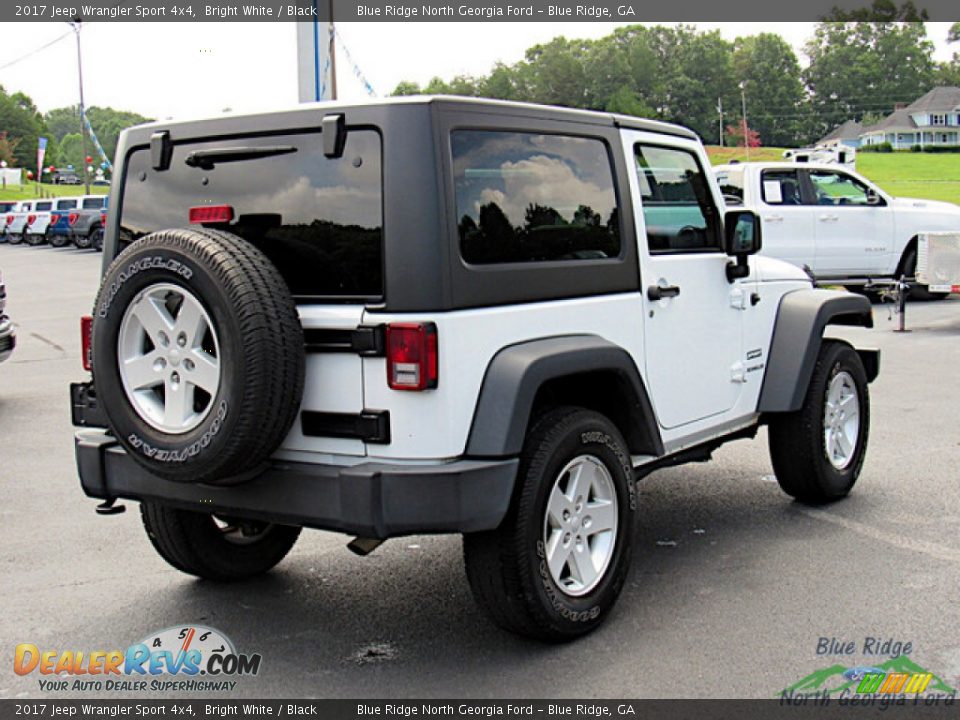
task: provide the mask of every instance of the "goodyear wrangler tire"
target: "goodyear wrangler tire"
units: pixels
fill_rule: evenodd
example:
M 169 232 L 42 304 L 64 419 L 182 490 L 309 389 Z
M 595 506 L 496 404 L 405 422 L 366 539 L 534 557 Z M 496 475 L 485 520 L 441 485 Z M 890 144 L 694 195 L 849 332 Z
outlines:
M 304 383 L 304 354 L 302 330 L 293 300 L 279 272 L 259 250 L 230 233 L 206 229 L 163 230 L 144 237 L 123 251 L 108 268 L 95 304 L 92 337 L 93 378 L 112 431 L 129 455 L 152 474 L 175 481 L 233 485 L 257 474 L 288 432 L 297 414 Z
M 475 598 L 494 622 L 506 630 L 550 642 L 570 641 L 595 629 L 612 610 L 624 583 L 631 559 L 636 501 L 633 475 L 628 448 L 617 428 L 604 416 L 581 408 L 568 407 L 552 410 L 539 417 L 529 429 L 521 458 L 513 502 L 501 526 L 495 530 L 464 535 L 465 570 Z

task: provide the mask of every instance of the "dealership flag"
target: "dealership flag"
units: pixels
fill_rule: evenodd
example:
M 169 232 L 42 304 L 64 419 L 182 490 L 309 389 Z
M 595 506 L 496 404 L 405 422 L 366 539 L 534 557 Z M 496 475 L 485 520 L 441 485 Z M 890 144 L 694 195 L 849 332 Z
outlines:
M 42 173 L 43 164 L 47 143 L 47 138 L 43 137 L 38 137 L 38 144 L 37 159 L 38 175 L 37 174 L 38 181 Z

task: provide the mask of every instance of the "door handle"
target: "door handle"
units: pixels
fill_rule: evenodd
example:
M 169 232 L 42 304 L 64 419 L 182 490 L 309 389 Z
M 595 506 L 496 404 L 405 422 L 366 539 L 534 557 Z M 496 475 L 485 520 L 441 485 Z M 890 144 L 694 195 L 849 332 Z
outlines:
M 819 219 L 822 222 L 835 222 L 839 220 L 839 216 L 835 215 L 821 215 Z
M 677 286 L 667 286 L 653 285 L 648 287 L 647 294 L 648 299 L 652 301 L 658 301 L 662 299 L 677 297 L 680 293 L 680 288 Z
M 782 222 L 784 218 L 779 215 L 770 215 L 765 217 L 765 221 L 773 223 L 776 222 Z

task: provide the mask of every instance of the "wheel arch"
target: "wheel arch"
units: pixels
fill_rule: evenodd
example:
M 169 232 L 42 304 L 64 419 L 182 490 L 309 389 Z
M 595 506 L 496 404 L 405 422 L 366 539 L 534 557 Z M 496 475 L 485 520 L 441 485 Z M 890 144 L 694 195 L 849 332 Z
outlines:
M 789 293 L 782 298 L 778 310 L 767 362 L 767 366 L 758 404 L 758 412 L 765 413 L 793 412 L 800 409 L 808 388 L 822 343 L 824 330 L 829 325 L 873 327 L 872 311 L 869 300 L 863 296 L 837 291 L 813 289 Z M 869 382 L 879 374 L 879 351 L 856 349 L 864 364 Z
M 664 450 L 655 414 L 643 381 L 632 357 L 626 350 L 598 336 L 579 335 L 539 339 L 506 347 L 499 351 L 490 362 L 483 380 L 467 443 L 467 455 L 473 457 L 493 457 L 514 456 L 520 453 L 530 421 L 539 410 L 556 404 L 575 405 L 598 411 L 608 417 L 622 433 L 632 454 L 663 455 Z
M 894 275 L 894 277 L 898 279 L 906 273 L 906 260 L 911 251 L 916 251 L 918 244 L 918 236 L 916 234 L 908 240 L 901 253 Z

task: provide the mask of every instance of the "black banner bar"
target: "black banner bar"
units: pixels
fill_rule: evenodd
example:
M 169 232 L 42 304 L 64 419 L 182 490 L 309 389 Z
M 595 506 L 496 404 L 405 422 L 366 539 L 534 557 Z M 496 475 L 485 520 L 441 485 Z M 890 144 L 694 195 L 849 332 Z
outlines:
M 35 3 L 3 2 L 0 6 L 0 21 L 64 22 L 78 17 L 85 21 L 122 22 L 280 21 L 395 22 L 622 22 L 816 21 L 836 9 L 848 12 L 870 8 L 871 0 L 810 0 L 800 3 L 772 2 L 768 0 L 681 0 L 677 2 L 651 2 L 647 0 L 490 0 L 451 1 L 313 0 L 39 0 Z M 935 21 L 955 21 L 960 15 L 956 0 L 918 0 L 913 4 Z
M 880 717 L 885 720 L 955 720 L 960 714 L 955 697 L 862 696 L 821 698 L 813 696 L 762 700 L 344 700 L 151 700 L 0 700 L 0 719 L 113 718 L 188 718 L 192 720 L 222 720 L 226 718 L 322 718 L 326 720 L 362 720 L 372 718 L 561 718 L 568 720 L 595 720 L 599 718 L 650 720 L 838 720 Z

